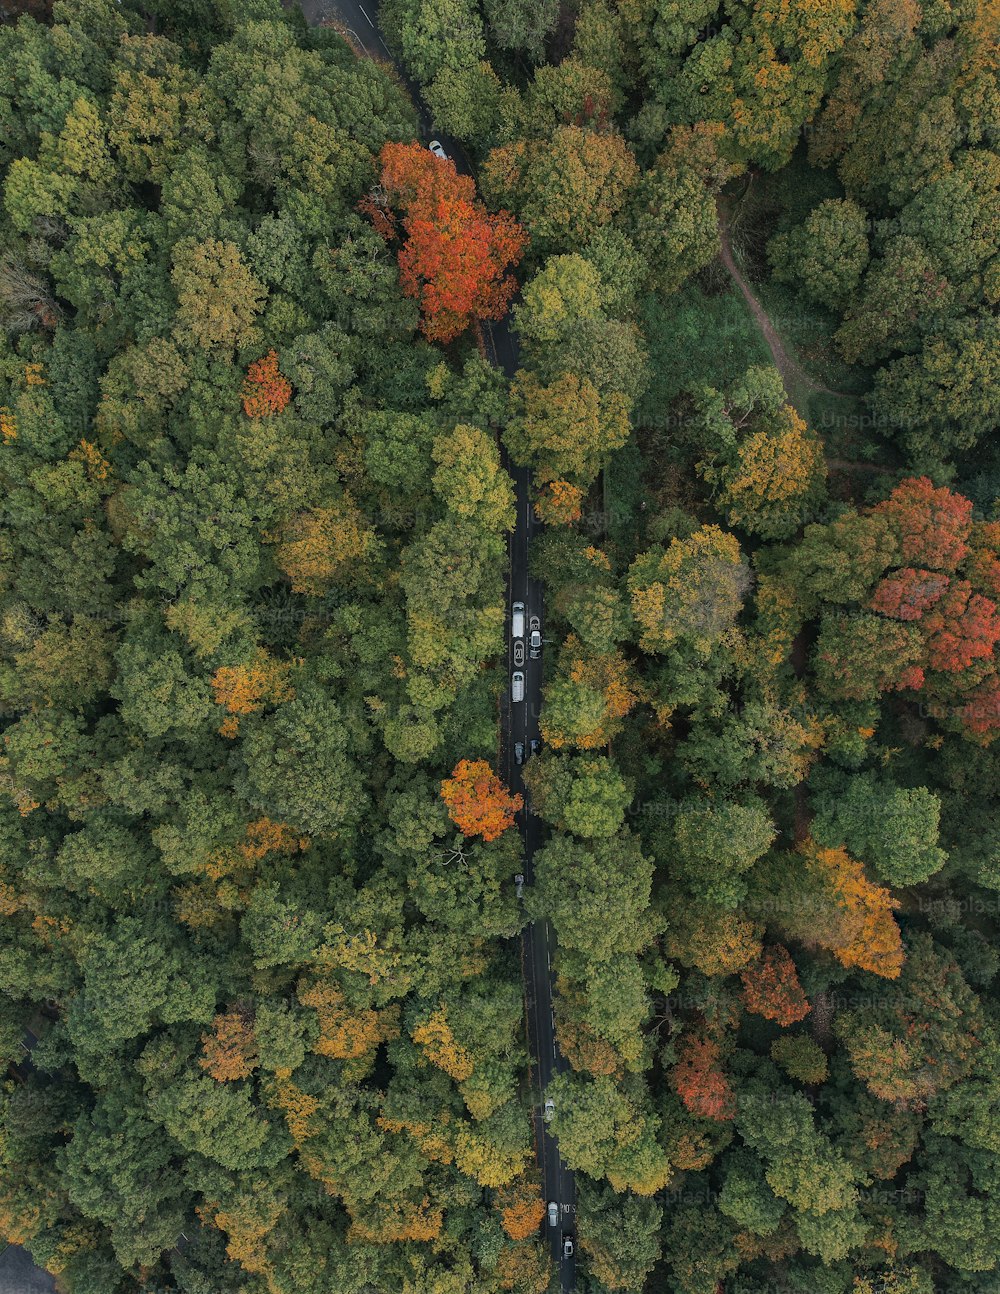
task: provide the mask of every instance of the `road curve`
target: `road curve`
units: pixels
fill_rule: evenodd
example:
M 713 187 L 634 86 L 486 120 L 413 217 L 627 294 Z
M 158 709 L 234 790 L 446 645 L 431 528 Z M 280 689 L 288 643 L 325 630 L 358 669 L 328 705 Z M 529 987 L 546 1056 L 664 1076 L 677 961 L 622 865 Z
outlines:
M 576 1246 L 576 1179 L 561 1159 L 557 1145 L 542 1118 L 542 1095 L 554 1075 L 568 1068 L 559 1050 L 554 1025 L 552 960 L 556 949 L 554 933 L 548 922 L 535 922 L 526 927 L 521 941 L 529 1047 L 534 1067 L 533 1127 L 545 1202 L 556 1201 L 561 1214 L 558 1226 L 544 1225 L 554 1267 L 558 1271 L 560 1294 L 574 1294 L 576 1283 L 576 1257 L 562 1259 L 562 1234 L 570 1233 Z M 523 872 L 528 886 L 534 882 L 534 855 L 541 842 L 541 822 L 533 814 L 514 754 L 515 743 L 522 742 L 527 753 L 531 739 L 539 736 L 542 676 L 542 660 L 525 659 L 525 700 L 513 705 L 507 688 L 501 710 L 503 738 L 501 774 L 509 786 L 525 795 L 526 808 L 517 816 L 524 844 Z M 504 464 L 516 487 L 516 526 L 508 541 L 508 607 L 516 600 L 525 604 L 525 616 L 539 615 L 544 633 L 542 586 L 528 574 L 529 539 L 538 527 L 531 505 L 531 482 L 529 469 L 512 466 L 504 453 Z M 378 0 L 299 0 L 310 24 L 332 21 L 344 28 L 360 51 L 382 59 L 392 58 L 377 27 Z M 518 344 L 510 329 L 508 318 L 485 328 L 488 357 L 511 378 L 518 363 Z M 472 165 L 459 144 L 433 128 L 433 122 L 416 89 L 399 67 L 419 111 L 422 138 L 438 137 L 460 172 L 472 174 Z M 507 637 L 509 672 L 513 670 L 512 643 Z

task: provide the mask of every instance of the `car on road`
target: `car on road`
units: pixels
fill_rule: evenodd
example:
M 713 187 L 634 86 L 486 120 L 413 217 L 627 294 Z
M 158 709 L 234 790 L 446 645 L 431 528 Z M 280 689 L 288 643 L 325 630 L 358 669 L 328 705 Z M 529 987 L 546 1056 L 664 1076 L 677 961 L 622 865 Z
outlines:
M 517 601 L 512 604 L 511 632 L 514 639 L 523 639 L 525 630 L 525 608 L 523 602 Z
M 548 1224 L 553 1227 L 558 1225 L 559 1217 L 559 1204 L 555 1201 L 550 1201 L 547 1208 L 548 1220 Z
M 519 667 L 524 665 L 525 659 L 525 649 L 523 639 L 517 639 L 514 641 L 513 652 L 514 665 Z
M 529 622 L 529 645 L 530 655 L 532 659 L 536 659 L 540 657 L 542 648 L 542 641 L 540 625 L 540 618 L 536 615 L 531 615 Z
M 565 1259 L 570 1258 L 574 1252 L 574 1246 L 572 1238 L 567 1233 L 562 1233 L 562 1257 Z
M 516 765 L 521 766 L 524 762 L 524 742 L 516 742 L 514 746 L 514 755 Z
M 554 1099 L 550 1098 L 547 1098 L 544 1103 L 544 1108 L 543 1117 L 546 1122 L 550 1120 L 555 1111 Z
M 514 879 L 516 895 L 519 899 L 523 897 L 523 889 L 525 881 L 525 876 L 521 872 L 515 875 Z
M 440 141 L 436 140 L 431 140 L 428 145 L 430 151 L 438 158 L 442 160 L 449 160 L 448 156 Z
M 511 676 L 511 698 L 514 703 L 518 703 L 524 701 L 525 691 L 525 677 L 523 672 L 519 671 L 515 671 Z
M 530 755 L 536 755 L 540 753 L 542 744 L 540 738 L 532 738 L 529 743 Z

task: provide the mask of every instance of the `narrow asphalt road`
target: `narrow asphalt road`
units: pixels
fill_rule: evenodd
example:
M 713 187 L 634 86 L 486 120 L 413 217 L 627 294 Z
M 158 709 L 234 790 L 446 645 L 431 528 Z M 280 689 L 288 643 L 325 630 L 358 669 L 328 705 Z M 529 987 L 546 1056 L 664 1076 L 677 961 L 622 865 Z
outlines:
M 557 943 L 548 922 L 534 922 L 523 931 L 522 952 L 529 1047 L 533 1059 L 537 1101 L 533 1109 L 534 1133 L 546 1204 L 555 1202 L 560 1213 L 557 1225 L 544 1224 L 553 1264 L 559 1275 L 560 1294 L 574 1294 L 576 1283 L 576 1257 L 562 1258 L 563 1235 L 570 1235 L 576 1247 L 576 1195 L 574 1175 L 562 1161 L 557 1145 L 542 1117 L 542 1096 L 553 1076 L 568 1067 L 558 1048 L 554 1024 L 552 959 Z M 539 725 L 543 660 L 531 660 L 525 643 L 525 701 L 513 704 L 508 687 L 502 708 L 503 748 L 501 773 L 509 786 L 525 795 L 526 807 L 518 816 L 524 844 L 523 872 L 527 886 L 534 882 L 534 853 L 541 843 L 541 821 L 532 813 L 515 755 L 515 743 L 522 743 L 526 756 L 532 739 L 540 736 Z M 509 539 L 508 607 L 517 601 L 524 602 L 526 627 L 532 615 L 538 616 L 545 631 L 541 583 L 528 575 L 529 542 L 538 525 L 532 513 L 530 471 L 512 466 L 505 458 L 504 463 L 516 486 L 516 527 Z M 392 58 L 378 29 L 378 0 L 299 0 L 309 23 L 331 21 L 343 27 L 361 51 L 379 58 Z M 511 378 L 517 369 L 517 343 L 509 328 L 509 317 L 485 329 L 488 355 Z M 420 115 L 421 132 L 424 138 L 438 137 L 460 172 L 471 174 L 473 169 L 461 146 L 437 130 L 413 83 L 407 81 Z M 507 635 L 509 674 L 514 669 L 512 639 Z

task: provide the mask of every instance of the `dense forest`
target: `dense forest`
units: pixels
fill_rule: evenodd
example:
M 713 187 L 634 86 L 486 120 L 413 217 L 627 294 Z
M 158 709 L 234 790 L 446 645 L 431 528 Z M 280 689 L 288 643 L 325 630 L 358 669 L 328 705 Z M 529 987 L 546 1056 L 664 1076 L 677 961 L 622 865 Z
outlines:
M 577 1174 L 579 1294 L 987 1294 L 1000 1282 L 1000 39 L 997 0 L 383 0 L 378 21 L 399 70 L 277 0 L 58 0 L 3 7 L 0 29 L 0 736 L 0 1238 L 24 1247 L 70 1294 L 545 1294 L 552 1282 L 530 1112 L 547 1096 L 562 1157 Z M 523 773 L 545 833 L 533 885 L 517 898 L 522 801 L 498 777 L 501 699 L 507 694 L 506 540 L 516 521 L 509 464 L 530 467 L 540 533 L 530 559 L 546 593 L 542 748 Z M 525 1037 L 520 931 L 544 919 L 556 929 L 556 1035 L 570 1068 L 539 1094 Z M 521 358 L 513 381 L 490 361 L 485 326 L 508 315 Z M 469 160 L 472 176 L 425 147 L 417 99 Z

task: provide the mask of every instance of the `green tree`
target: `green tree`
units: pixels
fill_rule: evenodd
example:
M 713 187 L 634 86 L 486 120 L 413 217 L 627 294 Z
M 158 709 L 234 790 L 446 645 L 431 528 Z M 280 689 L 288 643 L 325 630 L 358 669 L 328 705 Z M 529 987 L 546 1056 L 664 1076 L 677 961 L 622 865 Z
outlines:
M 481 186 L 488 201 L 510 205 L 531 233 L 533 248 L 539 252 L 572 251 L 586 244 L 595 230 L 610 223 L 623 208 L 640 175 L 633 154 L 619 134 L 595 132 L 576 125 L 560 125 L 546 141 L 524 140 L 494 149 L 486 160 Z
M 622 826 L 632 795 L 627 783 L 609 758 L 598 755 L 559 755 L 544 751 L 539 758 L 531 760 L 525 771 L 525 780 L 531 793 L 533 810 L 560 831 L 586 838 L 613 837 Z
M 869 261 L 868 224 L 864 209 L 849 199 L 826 199 L 813 209 L 802 224 L 773 238 L 768 246 L 768 256 L 777 279 L 799 286 L 808 297 L 834 311 L 841 310 L 853 298 Z
M 907 886 L 924 881 L 944 866 L 948 856 L 938 845 L 940 802 L 926 787 L 908 788 L 893 786 L 863 774 L 854 776 L 831 778 L 820 784 L 813 801 L 816 812 L 813 829 L 816 839 L 829 846 L 844 845 L 852 855 L 870 864 L 880 879 L 893 886 Z
M 244 769 L 236 777 L 243 794 L 259 811 L 307 832 L 342 832 L 356 823 L 364 808 L 358 768 L 348 753 L 352 749 L 341 708 L 315 688 L 299 689 L 295 699 L 279 707 L 273 715 L 249 715 L 244 722 L 240 752 Z
M 648 906 L 653 870 L 651 862 L 642 855 L 638 840 L 624 832 L 615 838 L 584 845 L 566 836 L 554 836 L 537 855 L 536 882 L 525 901 L 530 916 L 552 920 L 561 946 L 593 960 L 607 960 L 620 952 L 639 952 L 649 944 L 656 927 Z

